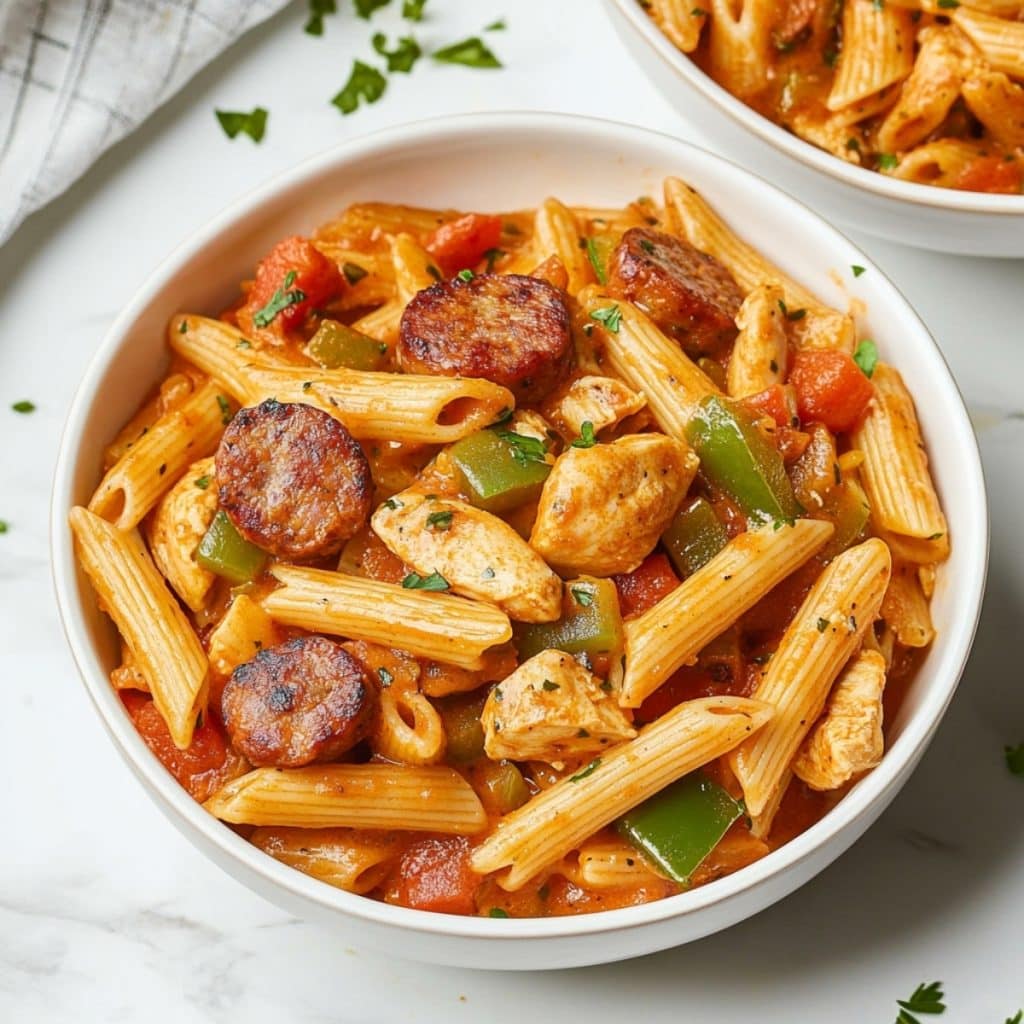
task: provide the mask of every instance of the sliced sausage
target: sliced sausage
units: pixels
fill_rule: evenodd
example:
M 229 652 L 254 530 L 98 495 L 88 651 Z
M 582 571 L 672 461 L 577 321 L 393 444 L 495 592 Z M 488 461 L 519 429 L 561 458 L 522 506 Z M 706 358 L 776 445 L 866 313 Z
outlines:
M 735 318 L 744 297 L 729 271 L 715 259 L 674 236 L 649 228 L 632 228 L 625 233 L 612 255 L 608 271 L 608 292 L 641 306 L 664 333 L 676 339 L 689 355 L 714 355 L 733 342 L 737 333 Z
M 457 277 L 422 290 L 408 304 L 401 319 L 399 355 L 403 370 L 415 373 L 484 378 L 511 389 L 519 402 L 535 402 L 551 391 L 560 381 L 569 367 L 572 351 L 569 311 L 562 293 L 545 280 L 519 275 L 479 274 L 465 281 Z
M 235 749 L 256 766 L 294 767 L 335 759 L 368 735 L 377 703 L 377 691 L 368 678 L 362 665 L 338 644 L 321 636 L 302 636 L 259 653 L 254 659 L 236 668 L 224 688 L 221 701 L 222 718 Z
M 256 407 L 240 410 L 225 430 L 215 458 L 219 503 L 240 533 L 251 542 L 280 557 L 302 560 L 334 554 L 368 521 L 373 486 L 369 465 L 361 448 L 343 425 L 321 410 L 302 404 L 284 404 L 271 399 Z

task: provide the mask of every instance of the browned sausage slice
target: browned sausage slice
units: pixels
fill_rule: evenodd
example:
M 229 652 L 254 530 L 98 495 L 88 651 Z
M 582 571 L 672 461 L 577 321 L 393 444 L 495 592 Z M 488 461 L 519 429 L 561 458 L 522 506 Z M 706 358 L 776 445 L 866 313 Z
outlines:
M 333 554 L 368 521 L 372 492 L 370 468 L 362 449 L 345 427 L 322 410 L 302 404 L 283 404 L 269 399 L 257 407 L 240 409 L 224 432 L 215 460 L 220 504 L 243 537 L 281 558 L 306 559 Z
M 293 767 L 335 759 L 368 735 L 377 702 L 377 693 L 359 662 L 335 642 L 319 636 L 303 636 L 258 653 L 254 659 L 237 667 L 225 686 L 221 701 L 222 718 L 234 748 L 256 766 Z
M 406 307 L 401 320 L 399 353 L 402 369 L 413 373 L 484 378 L 511 389 L 519 402 L 535 402 L 550 392 L 562 380 L 572 356 L 569 309 L 561 292 L 543 279 L 518 275 L 479 274 L 467 280 L 457 278 L 434 285 L 417 293 Z
M 734 320 L 744 297 L 729 271 L 715 259 L 674 236 L 648 228 L 632 228 L 625 233 L 610 260 L 608 272 L 608 292 L 641 306 L 662 331 L 679 341 L 686 352 L 693 356 L 715 354 L 735 339 L 737 332 Z

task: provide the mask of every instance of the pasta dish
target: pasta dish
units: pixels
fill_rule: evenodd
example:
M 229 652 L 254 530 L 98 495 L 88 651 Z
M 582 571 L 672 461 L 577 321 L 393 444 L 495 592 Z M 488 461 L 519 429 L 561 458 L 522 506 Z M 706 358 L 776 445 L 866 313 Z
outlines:
M 928 605 L 950 542 L 908 388 L 848 313 L 830 308 L 743 242 L 690 185 L 670 177 L 661 203 L 644 197 L 620 209 L 569 207 L 555 199 L 501 216 L 360 202 L 311 235 L 278 242 L 218 319 L 183 311 L 167 325 L 171 362 L 160 385 L 108 447 L 103 477 L 87 505 L 69 513 L 79 562 L 121 637 L 121 659 L 110 678 L 141 737 L 194 800 L 269 856 L 338 888 L 414 909 L 500 918 L 592 912 L 660 899 L 744 868 L 807 829 L 884 756 L 884 730 L 934 633 Z

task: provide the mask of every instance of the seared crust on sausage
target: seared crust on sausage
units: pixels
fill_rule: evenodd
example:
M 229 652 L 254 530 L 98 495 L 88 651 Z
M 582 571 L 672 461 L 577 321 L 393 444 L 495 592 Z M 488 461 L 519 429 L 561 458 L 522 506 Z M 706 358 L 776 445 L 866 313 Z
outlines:
M 518 275 L 479 274 L 468 280 L 454 278 L 418 292 L 408 304 L 402 316 L 398 351 L 401 364 L 405 372 L 483 378 L 510 388 L 519 402 L 533 403 L 544 397 L 560 382 L 568 368 L 572 353 L 569 311 L 561 291 L 542 279 Z
M 608 293 L 632 302 L 642 307 L 661 330 L 678 341 L 690 356 L 713 355 L 734 341 L 737 331 L 734 320 L 743 300 L 743 294 L 728 270 L 715 259 L 674 236 L 649 228 L 632 228 L 625 233 L 609 261 Z
M 234 748 L 256 766 L 294 767 L 335 759 L 368 735 L 377 703 L 377 692 L 360 662 L 338 644 L 321 636 L 303 636 L 258 653 L 254 659 L 237 667 L 226 684 L 221 699 L 222 718 Z
M 302 560 L 334 554 L 368 521 L 373 487 L 369 465 L 363 451 L 345 427 L 322 410 L 302 404 L 286 404 L 269 399 L 257 407 L 241 409 L 226 428 L 215 458 L 220 505 L 243 537 L 279 557 Z

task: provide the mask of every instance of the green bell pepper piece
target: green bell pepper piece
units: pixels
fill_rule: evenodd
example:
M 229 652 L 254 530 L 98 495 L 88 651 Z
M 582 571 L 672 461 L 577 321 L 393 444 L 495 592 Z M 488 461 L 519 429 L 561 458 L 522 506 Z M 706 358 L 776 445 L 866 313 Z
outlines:
M 486 696 L 473 693 L 466 696 L 455 696 L 438 701 L 438 707 L 444 727 L 447 741 L 447 756 L 456 763 L 468 763 L 484 755 L 484 731 L 480 720 Z
M 486 792 L 484 802 L 500 814 L 507 814 L 526 803 L 530 797 L 530 791 L 518 767 L 510 761 L 503 760 L 499 762 L 486 762 L 482 772 L 481 785 Z
M 539 461 L 492 429 L 485 429 L 455 442 L 448 450 L 449 457 L 461 480 L 461 485 L 473 505 L 490 512 L 498 513 L 512 509 L 538 497 L 552 467 L 545 461 Z
M 387 359 L 388 346 L 348 326 L 333 320 L 323 320 L 315 334 L 308 344 L 308 354 L 321 366 L 328 369 L 344 368 L 361 371 L 376 371 L 383 368 Z
M 854 479 L 848 478 L 838 487 L 834 489 L 832 494 L 826 503 L 824 511 L 834 523 L 835 532 L 821 553 L 823 557 L 830 558 L 845 551 L 859 539 L 867 526 L 870 515 L 870 504 L 864 491 Z
M 219 510 L 198 546 L 195 559 L 199 565 L 237 585 L 250 582 L 261 573 L 269 557 L 267 553 L 241 536 L 223 510 Z
M 606 285 L 608 278 L 608 268 L 611 256 L 616 246 L 616 237 L 611 234 L 597 234 L 586 238 L 586 252 L 599 284 Z
M 622 621 L 616 588 L 612 580 L 584 576 L 564 583 L 562 616 L 554 622 L 535 624 L 517 624 L 515 635 L 516 648 L 521 660 L 525 660 L 545 650 L 556 649 L 572 655 L 583 653 L 591 655 L 612 654 L 621 649 L 623 642 Z
M 640 850 L 670 878 L 684 885 L 688 884 L 692 874 L 717 845 L 731 825 L 743 814 L 743 807 L 720 786 L 699 770 L 684 777 L 630 811 L 616 822 L 617 831 Z
M 719 362 L 709 357 L 705 356 L 697 359 L 698 368 L 704 372 L 720 390 L 727 391 L 727 375 L 725 370 Z
M 693 574 L 725 547 L 728 542 L 728 535 L 724 526 L 707 500 L 699 496 L 680 510 L 662 537 L 667 553 L 677 571 L 685 578 Z
M 760 523 L 776 520 L 792 520 L 803 512 L 796 500 L 780 454 L 769 441 L 761 436 L 751 417 L 745 411 L 716 395 L 709 395 L 702 400 L 686 428 L 687 438 L 700 459 L 702 474 L 715 486 L 731 497 L 748 517 Z

